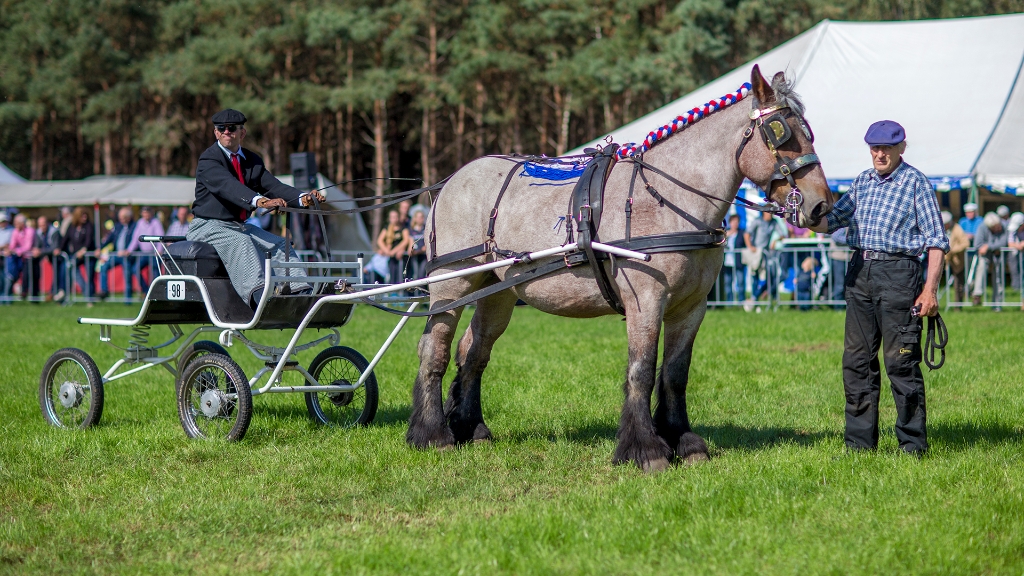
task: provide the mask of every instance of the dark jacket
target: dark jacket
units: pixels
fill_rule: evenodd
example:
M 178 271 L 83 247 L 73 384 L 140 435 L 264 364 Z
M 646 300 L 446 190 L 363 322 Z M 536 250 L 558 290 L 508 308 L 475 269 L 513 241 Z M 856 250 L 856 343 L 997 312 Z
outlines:
M 99 250 L 112 245 L 116 250 L 116 241 L 121 231 L 126 226 L 117 221 L 114 225 L 113 229 L 106 235 L 99 246 Z M 125 249 L 126 249 L 131 242 L 136 222 L 134 219 L 127 226 Z
M 68 230 L 67 234 L 63 239 L 61 245 L 61 250 L 71 255 L 84 247 L 87 251 L 92 251 L 96 249 L 94 236 L 93 225 L 90 221 L 82 225 L 72 225 Z
M 267 170 L 260 156 L 250 150 L 242 148 L 245 158 L 240 160 L 245 182 L 244 187 L 240 182 L 228 157 L 216 143 L 202 153 L 198 162 L 196 176 L 196 198 L 191 210 L 197 218 L 241 222 L 241 211 L 253 211 L 252 200 L 256 195 L 285 199 L 290 207 L 300 207 L 299 198 L 302 192 L 293 187 L 283 184 Z

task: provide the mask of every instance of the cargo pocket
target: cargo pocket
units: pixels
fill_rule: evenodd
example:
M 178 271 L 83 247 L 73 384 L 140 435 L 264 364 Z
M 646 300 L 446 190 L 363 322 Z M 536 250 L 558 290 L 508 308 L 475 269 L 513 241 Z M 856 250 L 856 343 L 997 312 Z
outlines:
M 897 355 L 902 359 L 911 359 L 916 361 L 920 356 L 920 346 L 922 327 L 920 323 L 914 322 L 913 324 L 898 327 L 900 348 Z

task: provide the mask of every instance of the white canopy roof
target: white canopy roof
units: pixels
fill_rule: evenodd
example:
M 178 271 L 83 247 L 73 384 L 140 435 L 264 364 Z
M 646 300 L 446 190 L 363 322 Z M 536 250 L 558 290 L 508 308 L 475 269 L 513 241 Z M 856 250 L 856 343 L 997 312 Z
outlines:
M 906 127 L 908 145 L 904 158 L 929 176 L 939 190 L 971 185 L 968 176 L 975 176 L 980 184 L 999 186 L 1010 192 L 1024 188 L 1024 75 L 1020 74 L 1024 57 L 1024 14 L 973 18 L 901 22 L 864 23 L 823 21 L 799 36 L 689 94 L 610 133 L 615 143 L 641 142 L 650 131 L 690 109 L 734 91 L 749 79 L 752 66 L 756 63 L 768 79 L 780 69 L 797 82 L 795 87 L 806 106 L 806 116 L 816 135 L 815 147 L 830 183 L 838 190 L 871 165 L 863 136 L 868 126 L 876 120 L 892 119 Z
M 14 184 L 26 181 L 26 180 L 14 172 L 1 162 L 0 163 L 0 184 Z

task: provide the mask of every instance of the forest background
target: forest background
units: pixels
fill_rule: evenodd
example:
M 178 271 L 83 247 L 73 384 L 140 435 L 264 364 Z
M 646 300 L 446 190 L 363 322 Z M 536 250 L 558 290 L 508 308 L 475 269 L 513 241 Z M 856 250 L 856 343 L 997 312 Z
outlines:
M 807 30 L 822 19 L 878 21 L 972 16 L 1024 11 L 1022 0 L 145 0 L 0 0 L 0 161 L 32 180 L 75 179 L 98 174 L 194 175 L 198 155 L 213 142 L 209 116 L 226 106 L 242 110 L 250 120 L 246 146 L 261 154 L 273 172 L 288 173 L 290 152 L 314 151 L 321 171 L 337 183 L 359 178 L 412 177 L 433 183 L 483 154 L 513 152 L 558 155 L 657 108 Z M 384 181 L 344 185 L 351 195 L 364 196 L 385 191 Z

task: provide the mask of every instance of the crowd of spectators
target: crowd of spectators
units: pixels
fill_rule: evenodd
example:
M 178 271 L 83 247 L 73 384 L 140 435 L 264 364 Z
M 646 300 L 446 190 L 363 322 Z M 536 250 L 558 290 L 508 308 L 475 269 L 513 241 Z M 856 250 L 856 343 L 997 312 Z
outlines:
M 126 302 L 131 299 L 135 286 L 144 293 L 152 279 L 159 273 L 154 246 L 140 239 L 148 235 L 162 236 L 165 232 L 164 213 L 148 206 L 140 207 L 137 220 L 131 207 L 122 207 L 102 225 L 101 237 L 97 238 L 91 207 L 60 208 L 60 219 L 52 222 L 44 214 L 33 219 L 23 214 L 0 209 L 0 256 L 3 260 L 3 273 L 0 277 L 0 303 L 7 304 L 19 298 L 39 303 L 43 301 L 66 302 L 73 294 L 86 300 L 91 307 L 93 301 L 110 297 L 112 273 L 120 268 Z M 191 220 L 189 207 L 178 207 L 167 230 L 169 234 L 184 236 Z
M 810 309 L 809 301 L 830 300 L 839 308 L 844 299 L 846 269 L 852 254 L 846 242 L 846 229 L 838 230 L 817 246 L 809 248 L 788 239 L 811 237 L 814 233 L 796 227 L 769 213 L 761 213 L 749 219 L 745 229 L 741 227 L 739 215 L 729 215 L 726 225 L 726 251 L 721 275 L 709 298 L 716 303 L 742 304 L 749 311 L 778 298 L 780 290 L 792 293 L 800 309 Z M 980 307 L 985 301 L 998 312 L 1006 300 L 1007 282 L 1013 290 L 1022 290 L 1022 269 L 1020 255 L 1024 250 L 1024 212 L 1011 213 L 1007 206 L 999 206 L 996 211 L 980 215 L 976 203 L 964 204 L 964 215 L 958 222 L 947 210 L 942 216 L 951 248 L 946 258 L 951 302 L 967 302 Z
M 366 263 L 365 271 L 369 276 L 369 282 L 395 283 L 424 278 L 426 274 L 426 254 L 424 235 L 428 208 L 419 204 L 414 205 L 407 200 L 400 203 L 396 209 L 388 212 L 386 225 L 375 240 L 375 255 Z

